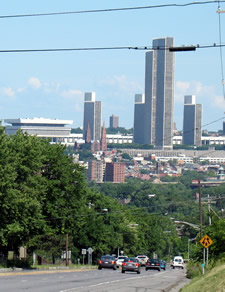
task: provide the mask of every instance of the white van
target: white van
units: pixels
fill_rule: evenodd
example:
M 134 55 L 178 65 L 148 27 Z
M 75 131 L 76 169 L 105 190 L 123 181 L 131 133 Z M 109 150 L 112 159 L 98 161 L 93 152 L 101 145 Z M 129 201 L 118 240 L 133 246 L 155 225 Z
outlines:
M 173 269 L 177 268 L 181 268 L 184 269 L 184 262 L 182 257 L 180 256 L 175 256 L 172 263 L 172 267 Z

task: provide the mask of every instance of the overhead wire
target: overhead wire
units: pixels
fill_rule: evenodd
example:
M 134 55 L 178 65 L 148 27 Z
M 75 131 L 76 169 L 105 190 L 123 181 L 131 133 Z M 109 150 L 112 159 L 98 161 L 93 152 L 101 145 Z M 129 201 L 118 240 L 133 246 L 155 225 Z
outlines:
M 8 49 L 0 50 L 0 53 L 25 53 L 46 52 L 53 52 L 72 51 L 88 51 L 109 50 L 168 50 L 174 47 L 156 46 L 158 47 L 150 46 L 116 46 L 114 47 L 93 47 L 73 48 L 53 48 L 33 49 Z M 201 45 L 197 44 L 196 46 L 185 46 L 175 47 L 177 48 L 194 47 L 197 49 L 213 48 L 220 47 L 225 47 L 225 44 L 217 44 L 215 43 L 211 45 Z
M 225 83 L 224 79 L 223 62 L 223 56 L 222 47 L 220 47 L 220 62 L 221 68 L 222 84 L 223 96 L 225 100 Z M 219 30 L 219 44 L 222 44 L 222 33 L 221 22 L 221 18 L 220 14 L 221 9 L 220 5 L 220 1 L 218 1 L 218 8 L 217 12 L 218 12 Z
M 213 0 L 209 1 L 198 1 L 181 4 L 171 3 L 167 4 L 163 4 L 144 6 L 127 7 L 117 8 L 97 9 L 92 10 L 88 10 L 68 11 L 59 12 L 39 13 L 22 14 L 6 15 L 0 15 L 0 18 L 17 18 L 30 17 L 51 16 L 64 15 L 71 14 L 75 14 L 96 13 L 110 12 L 123 11 L 135 10 L 148 9 L 162 8 L 173 7 L 185 7 L 195 5 L 200 5 L 213 4 L 217 3 L 217 0 Z M 221 2 L 225 2 L 225 0 L 221 0 Z

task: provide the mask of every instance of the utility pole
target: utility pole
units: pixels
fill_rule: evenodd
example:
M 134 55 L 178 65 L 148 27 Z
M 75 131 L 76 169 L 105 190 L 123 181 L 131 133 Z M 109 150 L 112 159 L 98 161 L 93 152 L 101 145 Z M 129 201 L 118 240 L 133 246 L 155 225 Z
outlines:
M 66 235 L 66 266 L 68 266 L 68 232 Z
M 210 213 L 211 206 L 210 205 L 210 196 L 208 193 L 208 206 L 209 220 L 209 227 L 212 223 Z
M 222 206 L 221 195 L 219 193 L 219 207 L 221 215 L 222 215 Z
M 198 181 L 198 185 L 199 199 L 199 205 L 200 219 L 200 238 L 202 238 L 202 228 L 203 224 L 202 215 L 202 211 L 201 196 L 201 191 L 200 186 L 201 188 L 200 182 L 200 178 Z

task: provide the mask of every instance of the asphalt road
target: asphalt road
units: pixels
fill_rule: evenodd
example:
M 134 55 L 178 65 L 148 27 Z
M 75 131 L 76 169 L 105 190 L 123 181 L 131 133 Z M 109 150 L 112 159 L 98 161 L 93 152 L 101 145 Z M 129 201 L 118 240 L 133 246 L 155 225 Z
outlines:
M 118 292 L 149 292 L 147 291 L 156 292 L 163 292 L 176 291 L 177 284 L 181 288 L 181 283 L 186 283 L 185 274 L 185 270 L 173 270 L 169 268 L 165 271 L 160 272 L 152 270 L 147 271 L 143 268 L 140 275 L 130 272 L 122 274 L 120 270 L 114 271 L 110 269 L 81 271 L 75 271 L 68 270 L 62 271 L 28 272 L 0 274 L 0 292 L 20 292 L 24 291 L 35 292 L 109 292 L 113 291 Z

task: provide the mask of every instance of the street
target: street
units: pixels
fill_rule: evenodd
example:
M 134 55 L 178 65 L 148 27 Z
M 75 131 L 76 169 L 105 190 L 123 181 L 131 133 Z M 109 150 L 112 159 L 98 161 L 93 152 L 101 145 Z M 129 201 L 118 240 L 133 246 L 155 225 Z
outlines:
M 169 268 L 165 271 L 160 272 L 151 270 L 147 271 L 143 268 L 140 275 L 130 272 L 122 275 L 121 270 L 114 271 L 110 269 L 97 270 L 83 270 L 47 271 L 12 273 L 5 274 L 3 273 L 0 274 L 0 292 L 18 292 L 22 291 L 39 292 L 77 292 L 75 291 L 84 292 L 108 292 L 112 291 L 127 292 L 136 292 L 149 291 L 153 292 L 166 291 L 170 291 L 173 287 L 173 292 L 177 290 L 174 287 L 182 282 L 187 283 L 185 276 L 185 270 L 173 270 Z

